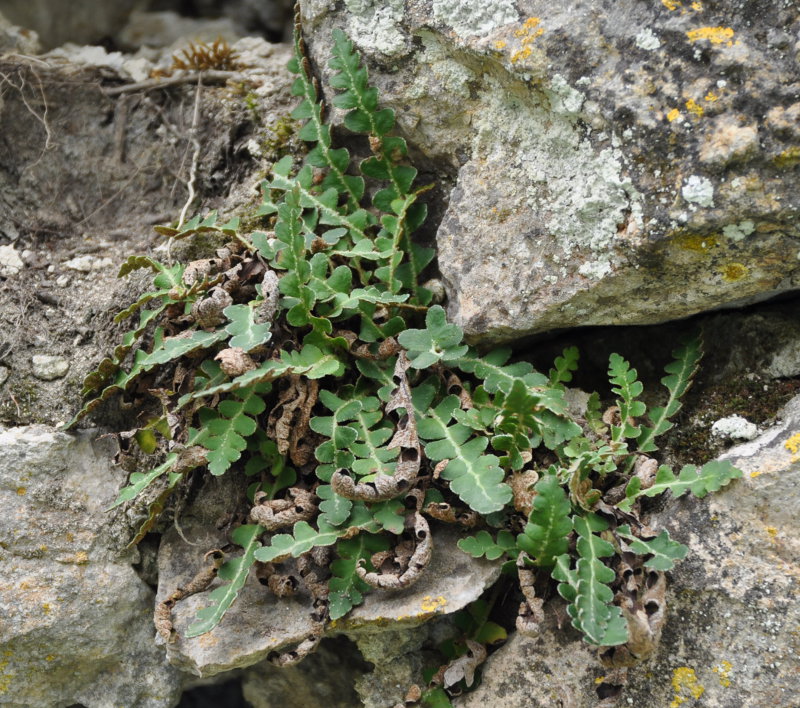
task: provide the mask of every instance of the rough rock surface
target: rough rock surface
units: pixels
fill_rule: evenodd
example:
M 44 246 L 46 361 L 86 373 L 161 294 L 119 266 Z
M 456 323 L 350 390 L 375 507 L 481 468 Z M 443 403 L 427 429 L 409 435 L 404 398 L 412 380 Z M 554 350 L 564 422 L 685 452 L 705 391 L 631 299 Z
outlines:
M 527 334 L 583 325 L 656 323 L 728 304 L 738 304 L 797 287 L 799 274 L 797 213 L 800 203 L 793 174 L 800 157 L 798 70 L 800 15 L 794 2 L 579 0 L 556 4 L 542 0 L 487 3 L 476 0 L 421 0 L 412 3 L 353 0 L 334 6 L 320 0 L 302 1 L 311 53 L 325 75 L 333 27 L 343 27 L 366 57 L 383 103 L 397 109 L 399 129 L 425 158 L 417 164 L 458 177 L 438 233 L 439 263 L 449 297 L 450 313 L 474 341 L 509 340 Z
M 125 542 L 119 516 L 105 513 L 117 495 L 121 474 L 111 466 L 112 445 L 109 440 L 94 441 L 96 430 L 71 436 L 40 426 L 8 429 L 0 428 L 0 607 L 0 704 L 11 706 L 66 706 L 78 703 L 87 708 L 110 708 L 121 705 L 142 708 L 169 708 L 177 703 L 185 678 L 169 664 L 154 643 L 151 619 L 154 593 L 131 566 L 136 554 L 120 554 Z
M 356 680 L 363 675 L 370 676 L 369 667 L 353 644 L 343 639 L 324 639 L 317 651 L 296 666 L 279 668 L 265 662 L 253 667 L 246 672 L 242 682 L 244 698 L 252 708 L 308 708 L 313 705 L 328 708 L 353 708 L 361 703 L 354 687 Z
M 299 593 L 295 597 L 276 599 L 258 580 L 252 571 L 247 582 L 234 604 L 217 627 L 208 633 L 192 639 L 184 639 L 185 630 L 193 621 L 198 610 L 208 606 L 208 594 L 218 585 L 218 580 L 204 592 L 193 595 L 179 602 L 172 613 L 178 640 L 167 645 L 167 654 L 171 663 L 185 671 L 201 676 L 211 676 L 224 671 L 250 666 L 303 640 L 312 629 L 310 596 Z M 396 630 L 416 626 L 428 619 L 457 611 L 476 599 L 499 575 L 499 565 L 486 561 L 475 561 L 457 548 L 458 534 L 450 528 L 434 530 L 434 552 L 429 566 L 418 582 L 406 590 L 394 592 L 375 591 L 366 595 L 364 604 L 356 608 L 346 617 L 332 623 L 328 629 L 331 634 L 345 633 L 357 639 L 372 628 L 390 626 Z M 209 480 L 190 510 L 179 521 L 183 534 L 193 545 L 187 544 L 174 528 L 165 534 L 159 552 L 159 576 L 158 599 L 163 600 L 179 586 L 184 585 L 203 567 L 203 555 L 210 550 L 228 544 L 225 531 L 214 528 L 233 507 L 231 502 L 242 495 L 231 475 L 217 480 Z
M 800 649 L 796 629 L 800 620 L 797 598 L 800 591 L 800 533 L 796 513 L 800 499 L 800 397 L 796 397 L 784 408 L 782 422 L 751 442 L 735 447 L 723 456 L 745 471 L 744 478 L 703 500 L 682 498 L 670 504 L 651 521 L 655 528 L 667 528 L 672 537 L 690 546 L 689 554 L 670 575 L 667 620 L 657 654 L 652 660 L 631 670 L 619 705 L 727 708 L 734 706 L 793 706 L 800 691 Z M 606 673 L 589 648 L 570 629 L 558 630 L 551 621 L 538 639 L 516 637 L 489 659 L 481 688 L 456 703 L 461 708 L 503 704 L 504 708 L 548 707 L 556 704 L 585 707 L 597 705 L 596 681 Z

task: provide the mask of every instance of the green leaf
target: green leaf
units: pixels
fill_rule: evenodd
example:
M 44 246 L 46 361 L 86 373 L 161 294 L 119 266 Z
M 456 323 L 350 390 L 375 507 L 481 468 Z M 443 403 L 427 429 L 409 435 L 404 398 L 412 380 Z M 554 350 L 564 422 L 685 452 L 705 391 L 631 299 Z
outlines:
M 331 563 L 331 570 L 332 576 L 329 582 L 329 601 L 330 619 L 336 620 L 344 616 L 354 607 L 360 605 L 363 601 L 363 593 L 369 591 L 370 587 L 360 579 L 356 573 L 357 564 L 360 559 L 369 560 L 372 554 L 389 549 L 389 542 L 385 537 L 366 533 L 360 533 L 355 538 L 339 540 L 336 548 L 339 558 Z
M 637 379 L 637 371 L 631 368 L 628 362 L 617 354 L 611 354 L 609 361 L 609 375 L 611 383 L 615 386 L 611 391 L 622 398 L 617 400 L 621 422 L 620 426 L 611 426 L 613 441 L 621 441 L 625 438 L 637 438 L 640 434 L 640 428 L 634 425 L 630 420 L 643 415 L 646 411 L 646 407 L 643 402 L 636 400 L 643 390 L 643 386 Z
M 484 514 L 501 510 L 513 495 L 511 488 L 503 482 L 506 473 L 498 466 L 499 460 L 496 456 L 482 454 L 488 446 L 488 438 L 478 437 L 468 440 L 474 431 L 459 423 L 449 424 L 458 405 L 458 397 L 449 396 L 417 421 L 417 431 L 424 444 L 426 454 L 431 460 L 451 459 L 440 475 L 451 482 L 451 490 L 473 509 Z
M 461 550 L 475 558 L 485 557 L 489 560 L 495 560 L 508 553 L 513 552 L 516 547 L 516 543 L 513 534 L 506 530 L 499 531 L 496 542 L 487 531 L 481 530 L 474 536 L 470 536 L 460 539 L 457 544 Z
M 630 550 L 638 554 L 652 556 L 645 561 L 645 566 L 660 571 L 668 571 L 673 569 L 675 561 L 684 559 L 688 552 L 688 547 L 671 539 L 668 532 L 664 530 L 654 539 L 647 541 L 641 539 L 633 535 L 629 525 L 619 526 L 615 533 L 629 541 Z
M 145 473 L 133 472 L 130 477 L 129 484 L 121 489 L 117 498 L 109 510 L 135 498 L 146 488 L 157 479 L 171 470 L 178 458 L 178 453 L 170 453 L 162 464 Z
M 654 439 L 671 429 L 674 425 L 669 419 L 675 416 L 682 406 L 680 399 L 690 387 L 702 356 L 702 344 L 699 336 L 689 340 L 681 347 L 673 352 L 674 361 L 664 368 L 669 375 L 661 379 L 661 383 L 667 388 L 669 395 L 666 405 L 662 407 L 654 407 L 648 412 L 652 427 L 643 427 L 637 440 L 639 452 L 650 452 L 657 449 Z M 628 469 L 633 466 L 630 462 Z
M 575 597 L 573 601 L 573 626 L 582 631 L 589 644 L 604 645 L 609 641 L 621 639 L 620 644 L 627 640 L 627 629 L 623 639 L 617 626 L 621 620 L 620 608 L 612 608 L 613 593 L 609 585 L 615 578 L 615 573 L 599 559 L 614 555 L 614 547 L 595 533 L 607 529 L 607 523 L 595 514 L 588 514 L 584 517 L 578 516 L 573 517 L 573 524 L 579 535 L 577 543 L 578 560 L 576 566 L 576 575 Z
M 256 559 L 262 562 L 270 562 L 282 556 L 298 557 L 316 547 L 332 545 L 341 536 L 348 532 L 348 527 L 342 528 L 332 527 L 320 520 L 318 522 L 319 529 L 314 529 L 305 521 L 300 521 L 295 523 L 292 534 L 279 534 L 272 537 L 270 546 L 260 548 L 255 555 Z
M 236 393 L 239 400 L 230 398 L 219 402 L 217 409 L 203 408 L 199 413 L 203 431 L 196 442 L 209 451 L 207 456 L 209 472 L 216 476 L 223 474 L 239 458 L 247 446 L 247 438 L 255 433 L 257 425 L 253 417 L 263 412 L 266 405 L 255 387 L 241 390 Z
M 250 569 L 255 561 L 255 554 L 261 545 L 257 538 L 265 531 L 260 525 L 241 525 L 232 534 L 233 542 L 242 547 L 244 551 L 242 556 L 226 561 L 220 569 L 218 575 L 219 579 L 227 582 L 211 592 L 208 599 L 211 604 L 207 607 L 198 611 L 195 622 L 188 627 L 186 634 L 187 638 L 197 637 L 214 629 L 231 606 L 246 582 Z
M 459 346 L 463 336 L 463 332 L 457 325 L 447 323 L 444 309 L 437 305 L 430 308 L 426 315 L 426 330 L 409 329 L 401 333 L 398 337 L 398 341 L 407 351 L 413 367 L 420 369 L 426 368 L 440 361 L 447 361 L 461 357 L 467 352 L 468 346 Z
M 255 310 L 247 305 L 230 305 L 223 310 L 223 314 L 231 321 L 224 327 L 225 331 L 230 335 L 229 346 L 240 348 L 247 352 L 262 344 L 266 343 L 271 338 L 270 323 L 258 324 L 255 320 Z
M 659 466 L 653 485 L 645 490 L 641 490 L 641 482 L 638 477 L 632 478 L 626 489 L 626 498 L 617 504 L 617 507 L 625 511 L 630 510 L 635 500 L 643 496 L 651 497 L 656 496 L 666 491 L 671 491 L 674 497 L 679 497 L 688 491 L 701 499 L 710 492 L 715 492 L 733 480 L 742 477 L 743 473 L 728 460 L 715 460 L 707 463 L 699 470 L 693 465 L 684 465 L 677 477 L 667 465 Z
M 511 355 L 511 350 L 507 348 L 493 350 L 484 356 L 480 356 L 471 349 L 465 355 L 455 358 L 450 363 L 465 372 L 470 373 L 484 380 L 484 387 L 488 392 L 493 393 L 500 391 L 507 393 L 517 379 L 521 379 L 530 388 L 547 386 L 550 380 L 543 375 L 534 371 L 532 365 L 527 362 L 518 362 L 511 364 L 506 364 Z
M 571 346 L 564 349 L 561 356 L 556 358 L 554 362 L 554 367 L 549 371 L 550 386 L 556 386 L 560 384 L 571 382 L 572 378 L 572 373 L 578 369 L 579 351 L 576 346 Z
M 571 511 L 571 505 L 564 490 L 555 474 L 547 474 L 540 479 L 533 488 L 536 492 L 527 524 L 522 534 L 517 537 L 517 544 L 521 550 L 525 551 L 538 566 L 549 567 L 553 566 L 558 556 L 565 553 L 569 546 L 569 537 L 573 524 L 572 519 L 569 515 Z

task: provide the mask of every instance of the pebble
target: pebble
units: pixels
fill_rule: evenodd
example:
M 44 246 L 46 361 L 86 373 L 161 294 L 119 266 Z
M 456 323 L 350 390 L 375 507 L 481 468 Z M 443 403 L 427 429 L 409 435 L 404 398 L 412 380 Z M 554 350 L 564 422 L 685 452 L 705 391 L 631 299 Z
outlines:
M 113 261 L 109 258 L 99 258 L 88 254 L 83 256 L 78 256 L 67 261 L 62 265 L 66 268 L 80 272 L 86 273 L 113 267 Z
M 24 267 L 24 263 L 15 249 L 12 245 L 0 246 L 0 276 L 9 277 L 17 274 Z
M 63 288 L 69 285 L 70 281 L 70 277 L 65 274 L 60 276 L 56 280 L 56 286 Z
M 739 415 L 733 415 L 717 420 L 712 426 L 711 433 L 715 436 L 728 438 L 734 440 L 753 440 L 759 435 L 759 431 L 756 425 Z
M 0 386 L 2 386 L 8 378 L 10 374 L 9 368 L 4 366 L 0 366 Z
M 62 357 L 49 355 L 34 355 L 32 358 L 32 368 L 34 376 L 42 380 L 49 381 L 64 377 L 68 371 L 70 365 L 68 360 Z

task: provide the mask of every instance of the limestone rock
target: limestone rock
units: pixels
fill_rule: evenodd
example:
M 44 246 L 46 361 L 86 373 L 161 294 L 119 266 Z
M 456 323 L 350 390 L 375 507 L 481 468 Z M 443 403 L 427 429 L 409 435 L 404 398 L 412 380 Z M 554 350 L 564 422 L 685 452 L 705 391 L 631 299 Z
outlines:
M 169 708 L 177 702 L 184 681 L 179 672 L 168 664 L 153 641 L 152 616 L 153 592 L 139 577 L 127 559 L 117 550 L 123 546 L 115 518 L 105 512 L 117 495 L 120 475 L 111 465 L 112 446 L 105 440 L 94 441 L 96 430 L 71 436 L 40 425 L 22 428 L 0 428 L 0 547 L 0 648 L 0 702 L 7 705 L 52 708 L 78 703 L 88 708 L 109 708 L 120 705 L 142 708 Z
M 566 327 L 657 323 L 721 306 L 751 301 L 798 287 L 800 275 L 797 246 L 800 199 L 791 170 L 800 158 L 796 125 L 799 16 L 792 3 L 672 2 L 641 3 L 634 0 L 575 0 L 554 4 L 545 0 L 487 3 L 474 0 L 422 0 L 413 3 L 352 0 L 334 6 L 320 0 L 302 1 L 311 55 L 325 75 L 333 28 L 342 27 L 366 58 L 383 104 L 397 110 L 398 128 L 420 156 L 417 167 L 457 179 L 437 235 L 439 264 L 449 295 L 450 313 L 472 340 L 499 341 Z
M 252 571 L 243 589 L 218 626 L 209 633 L 190 639 L 185 638 L 185 631 L 193 621 L 198 610 L 208 606 L 208 596 L 220 581 L 216 581 L 207 590 L 181 600 L 171 612 L 178 639 L 166 647 L 170 662 L 181 669 L 200 676 L 211 676 L 223 671 L 250 666 L 304 639 L 312 628 L 310 596 L 300 593 L 290 598 L 276 599 L 258 580 Z M 393 630 L 414 627 L 430 619 L 457 611 L 476 599 L 499 576 L 499 565 L 486 561 L 475 561 L 457 548 L 458 532 L 449 528 L 434 529 L 434 549 L 431 563 L 417 583 L 405 590 L 394 592 L 374 591 L 365 595 L 365 602 L 345 617 L 330 624 L 328 632 L 357 638 L 377 628 L 391 626 Z M 233 502 L 241 492 L 231 478 L 209 480 L 197 500 L 180 523 L 184 535 L 193 545 L 186 544 L 174 528 L 165 534 L 159 552 L 159 575 L 158 600 L 163 600 L 179 586 L 184 585 L 203 567 L 203 555 L 211 549 L 224 547 L 228 542 L 225 532 L 215 529 L 215 522 L 231 510 Z
M 65 376 L 69 369 L 69 361 L 62 357 L 50 355 L 34 355 L 32 358 L 32 372 L 35 377 L 42 380 L 49 381 L 61 378 Z
M 798 601 L 800 570 L 800 536 L 796 511 L 800 502 L 800 397 L 796 397 L 784 408 L 782 422 L 751 442 L 735 447 L 723 456 L 744 470 L 744 478 L 702 500 L 687 496 L 671 503 L 650 522 L 654 528 L 667 528 L 673 538 L 690 546 L 689 555 L 670 573 L 667 620 L 658 652 L 651 661 L 632 669 L 618 705 L 650 706 L 701 705 L 690 701 L 702 697 L 703 707 L 793 705 L 800 690 L 797 667 L 800 660 L 794 631 L 800 621 Z M 558 629 L 552 619 L 538 639 L 515 637 L 488 660 L 481 688 L 454 703 L 460 708 L 494 705 L 501 696 L 504 708 L 541 708 L 561 704 L 583 708 L 597 705 L 596 680 L 608 673 L 593 657 L 594 653 L 569 627 Z
M 51 48 L 68 41 L 83 44 L 92 44 L 111 36 L 122 27 L 133 7 L 137 4 L 136 0 L 116 0 L 110 3 L 93 0 L 75 0 L 69 3 L 64 3 L 57 0 L 4 0 L 2 11 L 10 21 L 25 28 L 36 32 L 45 48 Z
M 361 704 L 353 686 L 357 678 L 363 675 L 370 676 L 369 667 L 354 645 L 343 638 L 323 640 L 317 651 L 295 666 L 279 668 L 265 662 L 248 669 L 243 678 L 242 685 L 244 698 L 252 708 L 308 708 L 312 706 L 324 706 L 328 708 L 352 708 Z

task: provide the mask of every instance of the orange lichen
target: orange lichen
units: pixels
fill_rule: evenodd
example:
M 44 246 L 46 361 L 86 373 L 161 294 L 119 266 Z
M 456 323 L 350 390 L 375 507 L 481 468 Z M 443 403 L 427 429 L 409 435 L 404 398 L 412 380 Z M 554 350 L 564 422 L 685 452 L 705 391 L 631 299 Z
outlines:
M 669 122 L 672 122 L 679 118 L 681 114 L 679 109 L 675 108 L 668 112 L 666 117 Z
M 540 18 L 536 17 L 528 17 L 520 28 L 514 32 L 514 36 L 520 38 L 521 48 L 511 56 L 510 61 L 515 63 L 530 56 L 532 52 L 531 46 L 537 38 L 544 33 L 544 29 L 539 26 L 540 22 Z
M 18 487 L 16 491 L 17 495 L 22 496 L 26 495 L 27 489 L 24 487 Z
M 704 98 L 705 101 L 709 102 L 713 102 L 717 101 L 719 97 L 715 94 L 713 92 L 709 91 Z
M 719 27 L 703 27 L 691 30 L 686 33 L 689 40 L 693 42 L 701 40 L 707 40 L 712 44 L 721 44 L 725 43 L 728 47 L 733 45 L 732 39 L 735 34 L 733 28 L 717 26 Z

